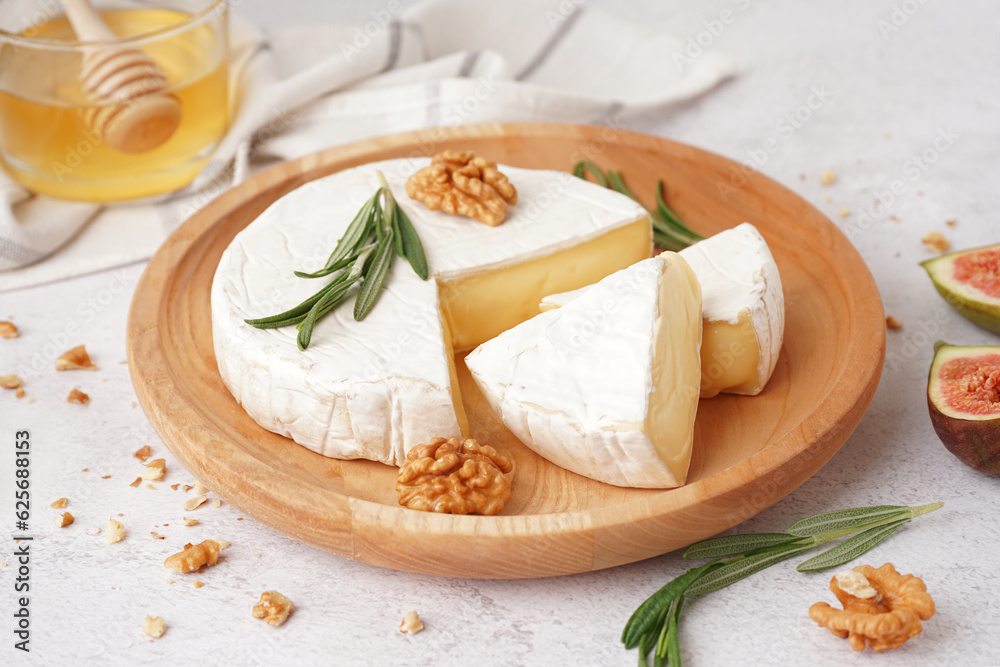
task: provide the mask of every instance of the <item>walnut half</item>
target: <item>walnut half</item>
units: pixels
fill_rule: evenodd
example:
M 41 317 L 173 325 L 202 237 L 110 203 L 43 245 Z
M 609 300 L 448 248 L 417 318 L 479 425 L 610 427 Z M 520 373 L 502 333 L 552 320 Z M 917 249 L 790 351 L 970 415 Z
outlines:
M 835 609 L 823 601 L 810 606 L 809 616 L 820 625 L 826 627 L 836 636 L 849 639 L 852 649 L 862 651 L 868 646 L 878 652 L 891 648 L 897 648 L 909 639 L 922 633 L 921 621 L 931 618 L 935 612 L 935 607 L 923 581 L 914 575 L 900 575 L 889 562 L 876 569 L 864 564 L 831 578 L 830 589 L 843 604 L 844 610 Z
M 429 444 L 416 446 L 407 453 L 407 461 L 399 471 L 397 482 L 399 504 L 417 510 L 456 514 L 475 514 L 492 515 L 501 511 L 511 497 L 511 481 L 504 475 L 512 471 L 513 465 L 510 459 L 497 453 L 491 446 L 481 446 L 475 439 L 467 439 L 461 442 L 456 438 L 433 438 Z
M 431 210 L 441 210 L 447 213 L 471 217 L 490 226 L 496 226 L 502 223 L 506 216 L 508 206 L 517 203 L 517 190 L 498 169 L 496 163 L 476 156 L 471 152 L 460 152 L 448 150 L 433 157 L 430 165 L 418 171 L 407 180 L 406 191 L 411 198 L 422 202 Z

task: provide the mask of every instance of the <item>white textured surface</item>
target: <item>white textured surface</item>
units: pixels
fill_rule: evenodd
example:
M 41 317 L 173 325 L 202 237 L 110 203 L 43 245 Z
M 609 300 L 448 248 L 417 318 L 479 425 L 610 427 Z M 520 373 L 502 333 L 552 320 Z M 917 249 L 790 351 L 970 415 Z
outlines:
M 995 565 L 1000 559 L 1000 482 L 963 466 L 940 445 L 927 419 L 924 392 L 934 339 L 964 344 L 999 344 L 1000 338 L 967 322 L 941 302 L 917 262 L 931 255 L 919 241 L 924 232 L 938 228 L 959 248 L 998 241 L 1000 198 L 993 173 L 997 158 L 1000 56 L 996 35 L 1000 12 L 993 2 L 966 0 L 951 3 L 853 0 L 820 5 L 792 0 L 612 3 L 599 3 L 682 36 L 695 37 L 726 8 L 734 14 L 713 45 L 742 59 L 746 73 L 708 96 L 640 127 L 747 161 L 774 142 L 762 169 L 806 197 L 849 232 L 876 277 L 888 312 L 904 322 L 903 330 L 889 333 L 885 373 L 870 410 L 844 448 L 819 473 L 784 500 L 739 527 L 747 531 L 782 530 L 799 517 L 839 507 L 890 502 L 914 504 L 942 500 L 946 507 L 903 528 L 862 560 L 874 566 L 890 560 L 903 572 L 922 575 L 938 606 L 922 635 L 895 652 L 858 654 L 807 618 L 810 603 L 832 599 L 826 574 L 803 575 L 786 562 L 686 606 L 681 632 L 682 654 L 687 665 L 996 665 L 1000 660 L 1000 576 Z M 32 429 L 35 548 L 32 575 L 33 651 L 29 659 L 11 649 L 12 567 L 0 570 L 1 664 L 156 664 L 198 659 L 201 664 L 635 665 L 635 655 L 617 644 L 622 625 L 637 603 L 686 566 L 677 553 L 598 573 L 533 581 L 468 581 L 409 575 L 350 562 L 291 541 L 224 507 L 181 511 L 181 492 L 128 488 L 140 469 L 130 453 L 145 443 L 168 459 L 167 483 L 192 481 L 158 443 L 133 400 L 124 360 L 124 328 L 129 299 L 142 266 L 0 296 L 0 319 L 12 319 L 22 327 L 22 338 L 0 341 L 0 368 L 29 368 L 23 373 L 33 405 L 0 393 L 0 526 L 7 540 L 13 513 L 10 445 L 16 428 Z M 364 19 L 383 3 L 244 1 L 243 11 L 271 24 Z M 222 563 L 200 577 L 208 585 L 196 591 L 184 575 L 168 586 L 161 559 L 186 541 L 216 536 L 233 542 Z M 283 628 L 274 629 L 249 616 L 258 593 L 271 587 L 291 597 L 299 608 Z M 86 343 L 101 369 L 95 373 L 50 372 L 52 357 L 76 342 Z M 87 531 L 120 511 L 130 535 L 123 543 L 108 546 Z M 806 103 L 815 87 L 830 97 L 797 129 L 782 119 Z M 65 495 L 78 522 L 57 531 L 47 503 Z M 893 5 L 920 8 L 884 40 L 876 22 L 892 20 Z M 142 618 L 149 613 L 166 618 L 167 634 L 153 643 L 141 633 Z M 397 631 L 404 612 L 418 609 L 428 629 L 412 638 Z M 867 221 L 858 215 L 897 180 L 895 200 Z M 62 402 L 73 385 L 92 395 L 86 408 Z M 817 176 L 830 167 L 840 176 L 837 185 L 821 187 Z M 924 171 L 909 160 L 926 151 L 933 162 Z M 203 520 L 197 528 L 178 525 L 186 513 Z M 933 142 L 950 129 L 958 138 Z M 150 529 L 166 535 L 164 542 L 150 538 Z M 11 541 L 0 556 L 10 561 Z

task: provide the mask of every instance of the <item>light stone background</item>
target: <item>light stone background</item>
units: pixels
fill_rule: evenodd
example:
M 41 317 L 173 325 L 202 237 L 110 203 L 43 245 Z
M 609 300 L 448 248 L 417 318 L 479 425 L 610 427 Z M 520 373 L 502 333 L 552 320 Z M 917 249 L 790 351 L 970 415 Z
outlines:
M 970 325 L 940 301 L 917 262 L 931 256 L 919 239 L 930 230 L 942 230 L 959 249 L 998 241 L 1000 200 L 993 173 L 998 156 L 1000 4 L 986 0 L 709 1 L 700 3 L 602 0 L 596 3 L 674 34 L 693 37 L 736 56 L 746 65 L 743 75 L 697 101 L 636 127 L 747 161 L 796 190 L 849 232 L 875 275 L 888 313 L 903 321 L 904 329 L 888 333 L 887 362 L 876 397 L 857 431 L 826 467 L 789 497 L 739 527 L 746 531 L 780 531 L 797 518 L 832 509 L 866 504 L 947 502 L 945 508 L 903 528 L 862 560 L 875 565 L 888 561 L 925 579 L 939 610 L 921 636 L 897 651 L 858 654 L 807 618 L 807 608 L 817 600 L 834 601 L 827 589 L 828 574 L 800 575 L 789 561 L 687 605 L 680 635 L 685 664 L 938 665 L 1000 665 L 1000 511 L 1000 482 L 963 466 L 941 446 L 928 421 L 924 392 L 934 339 L 963 344 L 999 344 L 1000 337 Z M 16 428 L 31 428 L 33 451 L 32 651 L 30 658 L 12 650 L 13 568 L 0 569 L 0 664 L 122 664 L 191 661 L 199 664 L 490 665 L 632 665 L 636 656 L 618 643 L 622 625 L 637 604 L 687 565 L 677 553 L 598 573 L 530 581 L 469 581 L 405 574 L 356 563 L 298 544 L 225 506 L 182 512 L 180 492 L 128 488 L 139 467 L 129 454 L 144 443 L 169 462 L 168 483 L 192 481 L 160 444 L 135 404 L 125 359 L 124 329 L 131 294 L 143 266 L 135 265 L 66 282 L 0 295 L 0 319 L 13 319 L 23 330 L 20 339 L 0 341 L 0 369 L 39 361 L 24 377 L 35 404 L 0 394 L 0 525 L 6 540 L 13 522 L 11 444 Z M 238 10 L 266 25 L 366 21 L 384 2 L 244 0 Z M 162 560 L 177 545 L 210 537 L 230 540 L 224 563 L 200 576 L 207 586 L 196 591 L 184 575 L 168 586 Z M 259 592 L 273 587 L 291 597 L 299 607 L 287 625 L 276 630 L 249 616 Z M 97 373 L 51 373 L 52 354 L 84 341 L 101 368 Z M 111 547 L 88 531 L 122 511 L 127 540 Z M 67 495 L 76 524 L 55 530 L 48 502 Z M 151 642 L 139 629 L 145 614 L 162 615 L 169 626 L 164 638 Z M 404 612 L 418 609 L 428 628 L 413 638 L 397 632 Z M 63 398 L 76 385 L 92 395 L 89 407 L 67 405 Z M 897 194 L 873 215 L 861 215 L 897 180 Z M 728 8 L 732 19 L 716 36 L 704 30 Z M 828 188 L 818 182 L 824 169 L 834 169 L 840 180 Z M 184 513 L 202 520 L 194 529 L 179 525 Z M 151 529 L 168 536 L 164 542 L 150 538 Z M 10 563 L 11 541 L 0 553 Z M 925 154 L 925 169 L 911 161 Z

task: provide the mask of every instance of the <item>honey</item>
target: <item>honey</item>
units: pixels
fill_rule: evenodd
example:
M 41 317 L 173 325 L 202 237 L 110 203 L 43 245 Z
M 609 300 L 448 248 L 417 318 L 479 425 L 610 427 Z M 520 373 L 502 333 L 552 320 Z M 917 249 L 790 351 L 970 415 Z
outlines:
M 141 50 L 166 74 L 169 92 L 181 102 L 181 122 L 172 136 L 158 147 L 137 154 L 117 150 L 86 122 L 86 111 L 96 103 L 84 93 L 80 80 L 81 66 L 86 47 L 81 47 L 64 15 L 30 29 L 31 47 L 12 39 L 0 47 L 0 158 L 10 175 L 33 191 L 67 199 L 106 202 L 141 198 L 172 191 L 187 185 L 202 168 L 227 127 L 229 113 L 226 28 L 223 19 L 191 21 L 190 15 L 176 10 L 145 8 L 102 11 L 102 18 L 118 38 L 146 35 L 127 46 Z

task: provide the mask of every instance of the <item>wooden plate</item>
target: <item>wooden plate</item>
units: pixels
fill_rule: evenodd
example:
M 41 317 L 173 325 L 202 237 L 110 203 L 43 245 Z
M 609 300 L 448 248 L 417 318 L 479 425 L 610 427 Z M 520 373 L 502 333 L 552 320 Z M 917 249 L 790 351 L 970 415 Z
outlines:
M 133 384 L 147 416 L 170 450 L 190 472 L 233 506 L 268 526 L 314 546 L 367 563 L 416 572 L 475 578 L 524 578 L 584 572 L 635 561 L 677 549 L 738 524 L 782 498 L 810 477 L 838 450 L 858 424 L 877 387 L 885 350 L 884 316 L 879 295 L 867 267 L 847 239 L 820 212 L 783 186 L 723 157 L 668 140 L 601 127 L 548 124 L 510 124 L 435 129 L 368 140 L 328 150 L 276 166 L 218 197 L 179 228 L 153 257 L 136 288 L 128 324 L 128 354 Z M 371 462 L 329 460 L 257 426 L 232 398 L 216 370 L 210 321 L 210 287 L 219 258 L 235 234 L 278 198 L 306 182 L 361 163 L 397 157 L 433 154 L 446 148 L 466 149 L 516 167 L 569 169 L 581 156 L 625 173 L 633 191 L 651 199 L 657 178 L 668 183 L 667 200 L 685 221 L 706 236 L 748 220 L 758 227 L 769 243 L 783 278 L 787 318 L 785 340 L 774 377 L 758 397 L 720 396 L 700 403 L 689 484 L 674 490 L 623 489 L 595 482 L 555 467 L 523 446 L 495 418 L 466 371 L 459 378 L 474 436 L 514 455 L 517 473 L 512 501 L 495 517 L 437 515 L 399 508 L 395 498 L 395 468 Z

